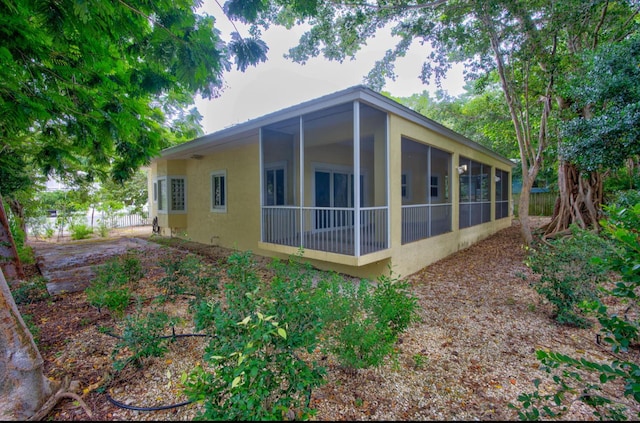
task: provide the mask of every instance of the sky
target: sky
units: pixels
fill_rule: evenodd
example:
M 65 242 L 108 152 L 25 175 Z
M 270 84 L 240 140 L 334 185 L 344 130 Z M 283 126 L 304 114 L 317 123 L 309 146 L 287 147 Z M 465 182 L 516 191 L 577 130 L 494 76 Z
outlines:
M 224 74 L 225 82 L 222 95 L 211 100 L 197 99 L 195 105 L 203 117 L 201 124 L 206 134 L 255 118 L 362 83 L 364 78 L 376 61 L 382 58 L 386 50 L 395 46 L 394 40 L 387 31 L 381 31 L 363 47 L 354 60 L 348 59 L 341 63 L 319 57 L 310 59 L 303 65 L 282 57 L 290 48 L 296 46 L 304 28 L 286 29 L 282 27 L 272 26 L 261 36 L 269 48 L 266 61 L 249 67 L 243 72 L 237 71 L 234 66 L 231 71 Z M 396 62 L 396 81 L 387 80 L 383 90 L 397 97 L 407 97 L 425 90 L 433 94 L 437 89 L 435 83 L 425 85 L 418 79 L 427 47 L 414 43 L 406 56 Z M 205 3 L 205 12 L 216 16 L 216 28 L 221 29 L 223 40 L 228 41 L 233 27 L 212 0 Z M 451 69 L 442 88 L 454 97 L 463 92 L 464 81 L 462 75 L 462 67 Z M 238 22 L 234 22 L 242 35 L 249 35 Z

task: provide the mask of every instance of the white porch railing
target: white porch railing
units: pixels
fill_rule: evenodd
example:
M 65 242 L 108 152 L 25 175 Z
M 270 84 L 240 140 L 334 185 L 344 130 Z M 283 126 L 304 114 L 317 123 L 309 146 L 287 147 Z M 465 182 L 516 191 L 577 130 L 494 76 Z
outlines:
M 311 207 L 281 206 L 263 206 L 262 211 L 262 238 L 263 242 L 348 255 L 356 255 L 356 234 L 354 224 L 355 208 L 333 208 Z M 389 244 L 388 238 L 387 221 L 388 211 L 387 207 L 369 207 L 360 209 L 359 249 L 360 256 L 388 248 Z
M 402 244 L 405 244 L 451 231 L 451 204 L 448 203 L 444 204 L 430 204 L 408 205 L 402 206 Z

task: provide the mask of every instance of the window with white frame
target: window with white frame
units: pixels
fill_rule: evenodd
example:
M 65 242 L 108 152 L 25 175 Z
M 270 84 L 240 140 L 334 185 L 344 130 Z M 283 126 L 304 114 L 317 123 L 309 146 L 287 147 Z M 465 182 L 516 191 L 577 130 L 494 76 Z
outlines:
M 410 189 L 409 184 L 410 178 L 407 172 L 403 172 L 401 176 L 401 195 L 403 200 L 410 200 Z
M 156 202 L 157 204 L 158 196 L 158 184 L 156 180 L 153 184 L 153 202 Z
M 216 171 L 211 173 L 211 210 L 215 212 L 226 212 L 227 206 L 227 198 L 226 175 L 226 171 Z
M 154 184 L 154 196 L 156 199 L 158 212 L 167 213 L 182 213 L 186 212 L 186 177 L 161 177 Z
M 166 178 L 159 178 L 157 181 L 158 196 L 157 199 L 157 210 L 160 212 L 167 212 L 167 191 Z

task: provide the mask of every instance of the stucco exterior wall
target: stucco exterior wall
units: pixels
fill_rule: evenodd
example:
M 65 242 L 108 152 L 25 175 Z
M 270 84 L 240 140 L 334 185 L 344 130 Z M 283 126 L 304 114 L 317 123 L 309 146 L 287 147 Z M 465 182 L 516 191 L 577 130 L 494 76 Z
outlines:
M 337 271 L 355 276 L 373 279 L 391 270 L 396 276 L 405 277 L 510 225 L 511 217 L 495 220 L 495 188 L 491 186 L 491 221 L 459 230 L 459 175 L 456 171 L 460 155 L 491 166 L 490 182 L 494 180 L 496 168 L 512 172 L 505 162 L 396 115 L 390 114 L 388 121 L 389 146 L 390 226 L 391 239 L 389 249 L 360 257 L 355 257 L 320 251 L 305 251 L 304 259 L 320 269 Z M 158 159 L 149 168 L 149 192 L 151 216 L 158 216 L 162 235 L 179 237 L 206 244 L 241 250 L 250 250 L 256 254 L 284 258 L 298 253 L 297 248 L 280 245 L 262 243 L 260 237 L 261 212 L 260 207 L 260 149 L 257 130 L 253 135 L 238 142 L 236 146 L 229 146 L 197 159 L 168 160 Z M 451 153 L 451 169 L 449 169 L 452 224 L 451 232 L 402 245 L 402 201 L 401 186 L 403 137 Z M 313 205 L 314 165 L 325 163 L 336 165 L 353 166 L 353 148 L 344 147 L 342 152 L 333 147 L 330 151 L 318 141 L 305 146 L 305 192 L 304 206 Z M 157 204 L 153 201 L 153 184 L 157 177 L 168 176 L 186 176 L 187 213 L 178 214 L 157 213 Z M 362 157 L 361 168 L 367 179 L 365 196 L 373 203 L 383 206 L 386 194 L 379 184 L 386 184 L 383 156 L 385 144 L 381 143 L 374 154 Z M 297 195 L 298 168 L 294 162 L 298 157 L 297 138 L 272 141 L 272 148 L 280 142 L 285 146 L 289 145 L 286 155 L 281 150 L 264 152 L 266 163 L 287 162 L 286 172 L 296 176 L 287 188 L 287 203 L 292 204 Z M 225 170 L 227 189 L 226 212 L 212 210 L 211 173 Z M 425 183 L 413 189 L 427 190 Z M 384 130 L 374 136 L 383 138 Z
M 187 174 L 190 190 L 188 194 L 189 208 L 189 220 L 184 237 L 208 245 L 216 245 L 243 250 L 255 250 L 260 234 L 260 200 L 259 183 L 260 179 L 259 168 L 259 149 L 256 137 L 256 143 L 246 146 L 225 150 L 213 156 L 206 156 L 199 160 L 191 160 Z M 226 211 L 212 211 L 211 200 L 211 174 L 218 171 L 226 171 Z

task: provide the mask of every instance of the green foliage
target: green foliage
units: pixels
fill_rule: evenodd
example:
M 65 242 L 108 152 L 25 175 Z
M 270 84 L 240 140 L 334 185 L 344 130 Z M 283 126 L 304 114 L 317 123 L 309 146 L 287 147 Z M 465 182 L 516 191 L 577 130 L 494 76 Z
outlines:
M 311 291 L 312 276 L 309 270 L 291 261 L 291 266 L 274 263 L 275 277 L 270 281 L 261 281 L 256 272 L 256 266 L 250 252 L 237 252 L 228 257 L 228 274 L 231 280 L 224 288 L 224 301 L 203 300 L 196 306 L 196 329 L 210 331 L 214 335 L 204 357 L 211 365 L 211 373 L 199 367 L 183 378 L 187 394 L 191 399 L 204 402 L 205 408 L 199 418 L 210 420 L 279 420 L 290 419 L 292 414 L 297 419 L 306 419 L 314 414 L 309 405 L 311 389 L 323 383 L 324 369 L 315 363 L 309 364 L 298 358 L 298 350 L 313 351 L 318 341 L 318 335 L 322 327 L 313 300 L 315 293 Z
M 137 367 L 141 367 L 143 363 L 143 359 L 149 357 L 162 357 L 168 349 L 167 345 L 171 338 L 162 336 L 168 326 L 173 323 L 167 314 L 162 312 L 152 312 L 145 315 L 138 314 L 126 316 L 124 320 L 124 328 L 123 333 L 112 353 L 112 357 L 116 357 L 121 351 L 125 351 L 129 354 L 114 361 L 114 366 L 116 370 L 122 370 L 127 364 L 131 363 Z
M 78 240 L 90 238 L 94 231 L 85 223 L 79 223 L 73 222 L 69 227 L 70 232 L 72 240 Z
M 12 289 L 12 295 L 16 304 L 29 304 L 43 300 L 49 297 L 49 294 L 46 286 L 47 282 L 46 278 L 39 276 L 26 281 L 20 281 L 18 285 Z
M 310 366 L 298 358 L 288 346 L 288 332 L 285 326 L 275 320 L 274 316 L 266 316 L 256 311 L 240 321 L 225 325 L 224 340 L 229 342 L 218 341 L 210 346 L 208 356 L 213 372 L 209 373 L 198 367 L 189 374 L 183 374 L 181 381 L 185 386 L 185 393 L 193 400 L 204 401 L 204 411 L 197 418 L 208 420 L 242 420 L 246 421 L 267 420 L 306 420 L 315 413 L 309 408 L 310 390 L 322 383 L 323 370 L 315 366 Z
M 367 368 L 380 366 L 386 357 L 393 353 L 398 335 L 416 320 L 417 299 L 409 294 L 407 283 L 393 279 L 393 275 L 380 277 L 374 288 L 368 280 L 346 281 L 335 274 L 330 281 L 321 281 L 318 287 L 322 292 L 321 317 L 332 336 L 328 341 L 330 351 L 334 353 L 342 366 L 349 369 Z
M 85 291 L 89 303 L 99 309 L 106 308 L 117 318 L 122 318 L 130 302 L 132 294 L 126 283 L 138 281 L 143 274 L 140 266 L 139 259 L 129 251 L 125 256 L 107 261 L 102 265 L 94 268 L 96 275 Z
M 581 66 L 568 78 L 565 96 L 572 99 L 572 106 L 579 115 L 563 124 L 563 136 L 568 140 L 563 146 L 563 155 L 583 169 L 590 171 L 609 169 L 615 169 L 623 165 L 626 159 L 640 154 L 640 88 L 637 83 L 640 78 L 640 68 L 637 64 L 640 59 L 640 34 L 636 33 L 630 37 L 619 42 L 608 44 L 601 44 L 598 49 L 588 52 L 581 57 Z M 587 117 L 582 112 L 587 106 L 589 110 Z
M 144 275 L 144 271 L 140 260 L 140 256 L 141 252 L 137 250 L 133 249 L 128 249 L 124 255 L 118 258 L 119 263 L 121 264 L 122 270 L 124 274 L 129 282 L 136 282 L 141 279 Z
M 397 337 L 415 318 L 416 299 L 409 295 L 407 285 L 390 277 L 381 277 L 376 287 L 365 281 L 347 281 L 335 273 L 326 281 L 326 273 L 319 272 L 300 262 L 300 257 L 293 257 L 286 261 L 274 260 L 270 267 L 274 276 L 269 280 L 261 280 L 256 273 L 256 264 L 250 252 L 236 252 L 229 257 L 227 271 L 230 281 L 224 288 L 224 300 L 204 299 L 194 306 L 196 330 L 205 330 L 214 335 L 206 351 L 205 360 L 209 362 L 209 370 L 198 368 L 182 377 L 190 399 L 204 402 L 205 410 L 199 418 L 215 420 L 307 419 L 314 413 L 309 407 L 310 390 L 324 382 L 325 369 L 313 361 L 299 359 L 299 355 L 327 350 L 336 354 L 342 365 L 351 369 L 380 365 L 384 358 L 392 354 Z
M 16 217 L 9 209 L 8 213 L 9 229 L 14 240 L 19 259 L 22 263 L 31 264 L 35 262 L 35 258 L 33 250 L 30 246 L 26 244 L 26 235 L 22 229 L 20 219 Z
M 630 417 L 636 419 L 640 418 L 638 407 L 640 403 L 640 366 L 627 353 L 632 347 L 637 348 L 639 344 L 640 308 L 638 293 L 640 286 L 640 203 L 628 208 L 612 206 L 606 208 L 609 218 L 601 223 L 605 234 L 615 248 L 602 257 L 594 257 L 592 261 L 619 275 L 612 283 L 601 286 L 603 297 L 587 305 L 586 309 L 599 320 L 603 342 L 609 344 L 615 354 L 612 362 L 595 362 L 585 357 L 577 358 L 551 351 L 536 351 L 537 357 L 543 365 L 542 369 L 549 373 L 556 386 L 555 392 L 547 388 L 541 394 L 540 379 L 535 382 L 535 392 L 521 394 L 518 398 L 520 406 L 510 404 L 511 408 L 517 409 L 520 420 L 537 420 L 541 418 L 560 418 L 566 412 L 571 401 L 579 401 L 592 408 L 594 416 L 600 420 L 626 420 Z M 624 398 L 634 403 L 629 411 L 629 404 L 615 402 L 606 392 L 614 386 L 622 387 Z M 595 375 L 595 381 L 589 379 L 587 375 Z
M 197 255 L 191 254 L 184 257 L 176 257 L 172 256 L 161 261 L 160 266 L 165 270 L 165 276 L 157 281 L 158 286 L 163 289 L 164 293 L 169 297 L 184 294 L 193 296 L 198 299 L 205 299 L 218 289 L 218 278 L 213 274 L 213 270 L 211 266 L 205 264 Z
M 606 279 L 606 269 L 596 263 L 590 261 L 590 257 L 597 256 L 602 257 L 609 252 L 608 243 L 595 233 L 572 226 L 571 236 L 550 241 L 548 244 L 542 243 L 535 247 L 529 249 L 526 264 L 538 276 L 529 284 L 554 307 L 554 317 L 559 323 L 581 327 L 586 327 L 591 324 L 585 317 L 581 306 L 594 301 L 598 298 L 598 284 Z

